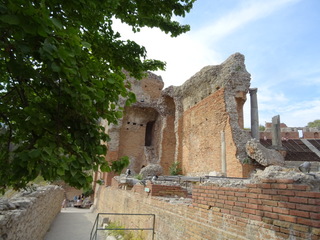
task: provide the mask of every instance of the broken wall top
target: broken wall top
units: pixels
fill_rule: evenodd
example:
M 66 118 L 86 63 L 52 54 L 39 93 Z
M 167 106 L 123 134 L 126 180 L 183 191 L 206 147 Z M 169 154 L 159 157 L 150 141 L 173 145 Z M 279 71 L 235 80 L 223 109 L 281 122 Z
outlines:
M 156 101 L 161 97 L 161 93 L 164 86 L 164 83 L 161 77 L 162 76 L 157 76 L 157 75 L 150 72 L 146 72 L 146 77 L 140 80 L 136 80 L 135 78 L 130 77 L 129 76 L 127 80 L 131 83 L 131 91 L 135 93 L 136 94 L 137 102 L 149 102 Z
M 206 97 L 210 95 L 214 92 L 222 88 L 225 88 L 227 92 L 235 96 L 237 92 L 247 92 L 249 88 L 250 84 L 250 75 L 247 71 L 244 62 L 245 59 L 243 55 L 239 53 L 235 53 L 229 57 L 226 61 L 219 65 L 209 66 L 204 67 L 197 73 L 188 80 L 182 85 L 177 87 L 170 86 L 167 90 L 168 94 L 176 98 L 181 98 L 183 106 L 183 111 L 191 107 Z M 168 92 L 173 91 L 170 93 Z

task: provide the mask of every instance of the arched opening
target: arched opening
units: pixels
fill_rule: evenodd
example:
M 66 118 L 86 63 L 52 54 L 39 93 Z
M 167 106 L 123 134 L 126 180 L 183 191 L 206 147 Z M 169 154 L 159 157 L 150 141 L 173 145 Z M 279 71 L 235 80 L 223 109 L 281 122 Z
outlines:
M 152 122 L 148 122 L 146 126 L 145 139 L 145 146 L 150 146 L 152 145 L 153 131 L 154 126 L 155 122 L 156 121 L 150 121 Z
M 317 132 L 314 133 L 314 138 L 317 139 L 319 138 L 319 133 Z

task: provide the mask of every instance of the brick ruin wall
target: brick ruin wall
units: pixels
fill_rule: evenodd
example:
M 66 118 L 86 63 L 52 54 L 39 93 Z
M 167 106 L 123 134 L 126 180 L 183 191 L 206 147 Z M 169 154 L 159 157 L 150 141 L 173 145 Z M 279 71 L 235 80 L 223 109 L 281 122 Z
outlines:
M 308 139 L 320 139 L 320 128 L 318 127 L 289 127 L 285 124 L 284 123 L 280 123 L 281 134 L 281 138 L 294 139 L 301 139 L 299 138 Z M 263 138 L 272 139 L 272 135 L 271 131 L 272 127 L 272 123 L 266 123 L 265 126 L 265 130 L 262 132 L 260 132 L 260 138 L 263 139 Z M 300 132 L 302 136 L 299 135 L 299 130 Z
M 61 205 L 64 197 L 64 193 L 63 189 L 57 186 L 48 186 L 44 187 L 38 187 L 36 191 L 25 192 L 7 200 L 3 198 L 0 201 L 0 239 L 3 240 L 22 239 L 26 240 L 43 239 L 49 229 L 51 224 L 61 209 Z
M 243 105 L 246 100 L 246 93 L 248 92 L 250 83 L 250 74 L 246 71 L 244 61 L 244 56 L 237 53 L 228 58 L 225 62 L 220 65 L 205 67 L 186 82 L 182 86 L 173 88 L 173 93 L 170 93 L 170 89 L 165 91 L 172 95 L 176 102 L 177 134 L 178 143 L 177 150 L 177 156 L 175 160 L 181 162 L 183 173 L 191 176 L 207 175 L 211 172 L 221 172 L 221 161 L 222 157 L 221 148 L 221 132 L 225 133 L 226 157 L 226 175 L 230 177 L 247 177 L 254 167 L 242 164 L 247 155 L 245 151 L 245 143 L 250 139 L 250 135 L 243 130 Z
M 205 67 L 193 76 L 182 85 L 177 87 L 171 86 L 163 90 L 163 82 L 161 78 L 151 73 L 145 78 L 140 81 L 127 77 L 131 85 L 131 89 L 136 95 L 138 101 L 129 107 L 125 107 L 124 116 L 117 125 L 112 125 L 107 129 L 111 140 L 108 144 L 109 150 L 105 160 L 110 161 L 116 160 L 122 156 L 129 156 L 130 162 L 130 168 L 133 174 L 138 174 L 143 166 L 150 164 L 159 164 L 163 169 L 163 175 L 169 175 L 169 167 L 175 162 L 181 162 L 182 174 L 192 176 L 207 175 L 211 172 L 221 173 L 222 156 L 221 149 L 221 132 L 225 133 L 226 157 L 226 175 L 232 177 L 247 177 L 255 167 L 243 164 L 247 156 L 245 149 L 245 144 L 250 138 L 249 133 L 243 130 L 243 107 L 250 84 L 250 75 L 246 70 L 243 56 L 237 52 L 220 65 Z M 110 183 L 110 177 L 106 174 L 101 174 L 106 183 Z M 150 142 L 146 141 L 149 136 Z M 152 127 L 148 127 L 152 122 Z
M 213 142 L 220 138 L 220 129 L 224 129 L 228 119 L 225 113 L 225 107 L 223 103 L 223 92 L 221 91 L 209 96 L 199 103 L 184 112 L 182 122 L 184 137 L 181 142 L 182 148 L 182 154 L 180 154 L 180 159 L 178 159 L 182 164 L 184 172 L 188 173 L 192 172 L 197 173 L 206 173 L 208 168 L 215 169 L 219 172 L 221 168 L 220 165 L 220 154 L 221 152 L 219 144 Z M 201 163 L 198 159 L 202 159 Z
M 182 126 L 183 124 L 183 132 L 185 137 L 182 141 L 181 158 L 177 160 L 182 162 L 184 172 L 200 175 L 207 174 L 209 169 L 212 171 L 221 172 L 221 131 L 225 131 L 225 138 L 227 149 L 226 155 L 227 163 L 227 176 L 236 177 L 242 176 L 242 167 L 236 156 L 236 149 L 229 124 L 229 116 L 226 112 L 224 101 L 224 90 L 222 89 L 204 99 L 199 103 L 184 112 Z
M 313 240 L 320 239 L 320 193 L 311 191 L 309 186 L 290 180 L 276 179 L 278 180 L 268 179 L 259 184 L 249 184 L 243 188 L 194 185 L 193 189 L 192 204 L 182 204 L 178 201 L 174 203 L 170 198 L 152 197 L 152 187 L 148 188 L 149 192 L 145 192 L 145 187 L 141 185 L 131 190 L 125 190 L 119 189 L 117 184 L 107 188 L 99 187 L 99 200 L 96 206 L 98 212 L 137 213 L 155 214 L 155 240 L 183 239 L 187 240 L 194 239 L 245 240 L 249 239 L 262 240 L 268 239 L 273 240 L 291 239 L 296 240 Z M 126 218 L 109 219 L 113 221 L 119 221 L 128 228 L 133 221 L 136 227 L 150 227 L 150 221 L 146 223 L 137 219 L 125 217 Z M 168 186 L 155 186 L 156 193 L 168 194 L 170 190 Z M 171 191 L 178 191 L 176 188 Z

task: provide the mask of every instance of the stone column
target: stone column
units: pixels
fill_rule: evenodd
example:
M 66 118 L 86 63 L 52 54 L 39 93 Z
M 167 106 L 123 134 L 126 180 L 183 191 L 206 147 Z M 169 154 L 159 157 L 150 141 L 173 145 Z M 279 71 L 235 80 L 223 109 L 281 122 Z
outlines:
M 280 117 L 279 115 L 272 117 L 272 144 L 273 148 L 278 149 L 280 149 L 282 147 L 281 136 L 280 119 Z
M 227 176 L 226 171 L 227 166 L 226 165 L 226 149 L 225 136 L 225 132 L 223 131 L 221 131 L 221 174 L 222 172 L 223 176 Z
M 251 114 L 251 137 L 254 138 L 259 141 L 260 140 L 259 131 L 259 122 L 258 109 L 257 92 L 257 88 L 250 88 L 249 90 L 250 96 Z

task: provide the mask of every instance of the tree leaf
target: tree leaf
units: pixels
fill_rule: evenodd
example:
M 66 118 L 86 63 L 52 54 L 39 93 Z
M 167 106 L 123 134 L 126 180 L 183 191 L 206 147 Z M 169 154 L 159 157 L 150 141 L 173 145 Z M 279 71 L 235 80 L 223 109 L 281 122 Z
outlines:
M 61 70 L 61 69 L 58 65 L 57 63 L 53 62 L 51 65 L 52 70 L 55 72 L 60 72 Z
M 1 126 L 0 149 L 0 191 L 11 186 L 16 189 L 24 187 L 40 173 L 48 180 L 60 179 L 78 188 L 90 186 L 92 179 L 88 170 L 97 170 L 101 164 L 102 171 L 120 171 L 128 162 L 121 160 L 112 165 L 112 169 L 104 159 L 107 150 L 100 142 L 111 140 L 99 123 L 98 119 L 104 119 L 109 123 L 117 123 L 118 118 L 122 117 L 123 106 L 120 97 L 127 99 L 127 106 L 135 101 L 134 95 L 130 93 L 130 83 L 126 82 L 126 76 L 122 70 L 138 80 L 145 76 L 145 71 L 161 69 L 166 65 L 162 61 L 146 59 L 147 50 L 131 40 L 124 41 L 118 32 L 113 29 L 112 21 L 115 17 L 128 24 L 137 32 L 144 27 L 155 27 L 176 36 L 187 31 L 188 26 L 180 24 L 174 20 L 174 16 L 182 16 L 191 9 L 194 0 L 178 0 L 162 1 L 150 0 L 150 4 L 140 4 L 144 1 L 127 1 L 129 4 L 122 4 L 118 1 L 102 1 L 98 0 L 76 1 L 68 5 L 64 0 L 33 2 L 21 1 L 6 1 L 0 4 L 1 51 L 0 66 L 0 123 L 4 123 L 7 129 Z M 135 15 L 127 13 L 135 11 Z
M 3 23 L 4 22 L 8 24 L 14 25 L 18 25 L 20 22 L 19 17 L 15 15 L 2 15 L 1 17 L 0 15 L 0 19 Z
M 81 42 L 84 47 L 89 49 L 90 47 L 91 49 L 91 44 L 85 41 L 83 41 Z
M 39 149 L 33 149 L 29 151 L 29 156 L 32 158 L 38 158 L 40 156 L 41 152 Z
M 51 19 L 50 17 L 51 22 L 59 29 L 62 29 L 63 27 L 62 23 L 57 19 L 52 17 Z
M 64 176 L 65 174 L 65 169 L 61 168 L 58 168 L 57 170 L 57 174 L 60 176 Z

